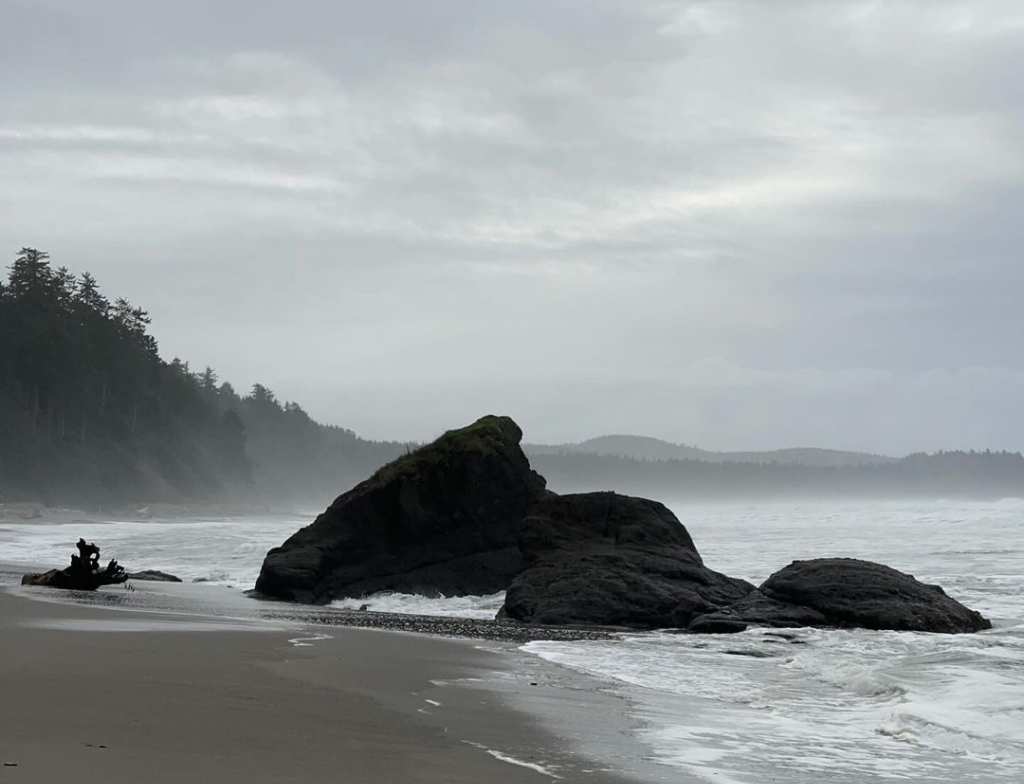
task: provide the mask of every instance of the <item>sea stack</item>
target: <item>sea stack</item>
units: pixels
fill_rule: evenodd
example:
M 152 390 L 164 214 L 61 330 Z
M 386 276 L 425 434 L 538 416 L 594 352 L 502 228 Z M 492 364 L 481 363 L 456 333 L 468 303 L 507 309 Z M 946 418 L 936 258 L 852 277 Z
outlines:
M 266 556 L 256 586 L 257 592 L 271 597 L 307 603 L 326 603 L 338 598 L 359 597 L 386 590 L 432 595 L 490 594 L 506 589 L 522 565 L 516 534 L 529 509 L 545 495 L 545 480 L 532 470 L 520 447 L 523 432 L 510 417 L 487 415 L 468 427 L 447 432 L 432 443 L 399 458 L 335 500 L 326 511 Z
M 548 497 L 534 508 L 521 527 L 518 540 L 525 564 L 509 586 L 502 617 L 535 624 L 622 626 L 636 628 L 683 628 L 696 616 L 737 601 L 754 589 L 749 582 L 728 577 L 705 567 L 688 531 L 672 512 L 659 502 L 605 492 Z
M 708 569 L 685 527 L 668 508 L 656 501 L 606 492 L 560 495 L 547 491 L 545 479 L 533 471 L 520 446 L 522 431 L 508 416 L 488 416 L 395 460 L 337 499 L 315 521 L 266 554 L 255 590 L 266 597 L 315 604 L 391 591 L 437 596 L 484 595 L 507 591 L 499 619 L 534 625 L 564 625 L 686 629 L 693 632 L 738 632 L 752 626 L 864 628 L 938 632 L 969 632 L 990 628 L 989 621 L 932 586 L 884 565 L 844 558 L 797 561 L 773 575 L 759 587 Z

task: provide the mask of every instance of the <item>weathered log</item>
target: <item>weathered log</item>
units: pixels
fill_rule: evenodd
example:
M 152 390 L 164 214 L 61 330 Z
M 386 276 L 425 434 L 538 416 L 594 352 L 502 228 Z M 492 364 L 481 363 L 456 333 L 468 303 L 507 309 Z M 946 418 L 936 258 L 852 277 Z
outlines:
M 104 585 L 119 584 L 126 582 L 130 577 L 116 560 L 111 560 L 105 568 L 100 569 L 99 564 L 100 548 L 92 543 L 86 543 L 81 537 L 77 544 L 79 554 L 71 556 L 71 565 L 63 570 L 54 569 L 43 573 L 23 575 L 21 585 L 42 586 L 73 590 L 84 590 L 93 591 Z

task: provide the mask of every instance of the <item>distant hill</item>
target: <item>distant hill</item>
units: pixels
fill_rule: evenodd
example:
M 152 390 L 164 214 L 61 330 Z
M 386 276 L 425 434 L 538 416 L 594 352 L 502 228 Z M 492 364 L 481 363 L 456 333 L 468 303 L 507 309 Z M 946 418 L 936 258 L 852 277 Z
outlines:
M 895 458 L 875 454 L 817 448 L 791 448 L 768 451 L 730 452 L 714 452 L 683 444 L 677 444 L 651 437 L 624 435 L 608 435 L 589 439 L 581 442 L 556 445 L 530 444 L 523 446 L 528 455 L 569 455 L 574 454 L 599 455 L 645 461 L 689 460 L 716 463 L 742 463 L 796 465 L 816 467 L 842 467 L 891 463 Z
M 608 489 L 627 494 L 678 501 L 746 500 L 780 498 L 968 498 L 994 500 L 1009 497 L 1024 498 L 1024 458 L 1020 453 L 988 452 L 941 452 L 929 455 L 915 454 L 888 462 L 840 466 L 809 466 L 796 463 L 718 462 L 699 460 L 640 460 L 630 457 L 580 453 L 532 454 L 531 465 L 548 480 L 548 487 L 556 492 L 582 492 Z

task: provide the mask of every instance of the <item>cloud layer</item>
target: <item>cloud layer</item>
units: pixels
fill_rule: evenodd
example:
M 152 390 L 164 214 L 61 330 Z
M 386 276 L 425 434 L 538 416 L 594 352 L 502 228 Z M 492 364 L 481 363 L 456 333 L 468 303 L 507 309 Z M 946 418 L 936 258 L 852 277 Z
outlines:
M 721 449 L 821 445 L 900 453 L 920 449 L 1024 446 L 1022 330 L 1024 162 L 1024 10 L 1014 1 L 764 2 L 300 2 L 264 8 L 246 2 L 0 1 L 0 16 L 19 42 L 0 55 L 0 248 L 34 245 L 149 308 L 164 352 L 214 367 L 242 387 L 259 380 L 321 417 L 374 437 L 424 438 L 489 410 L 519 417 L 532 440 L 568 440 L 609 432 L 637 432 Z

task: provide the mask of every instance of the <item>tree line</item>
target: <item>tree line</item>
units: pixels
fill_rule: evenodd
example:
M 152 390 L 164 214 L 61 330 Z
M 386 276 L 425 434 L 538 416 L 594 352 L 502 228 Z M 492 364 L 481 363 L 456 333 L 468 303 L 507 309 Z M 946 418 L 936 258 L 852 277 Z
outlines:
M 25 500 L 75 504 L 125 502 L 237 500 L 272 503 L 315 494 L 318 501 L 403 451 L 406 445 L 369 442 L 347 430 L 318 425 L 295 403 L 280 403 L 269 389 L 257 384 L 247 396 L 240 396 L 209 367 L 196 374 L 181 360 L 164 361 L 149 330 L 149 314 L 124 298 L 107 299 L 89 272 L 76 276 L 65 267 L 53 267 L 46 252 L 24 247 L 10 266 L 6 282 L 0 282 L 0 502 Z

